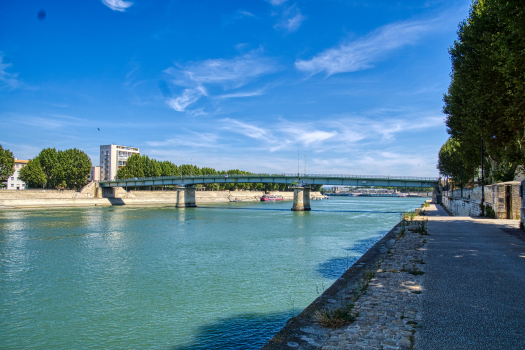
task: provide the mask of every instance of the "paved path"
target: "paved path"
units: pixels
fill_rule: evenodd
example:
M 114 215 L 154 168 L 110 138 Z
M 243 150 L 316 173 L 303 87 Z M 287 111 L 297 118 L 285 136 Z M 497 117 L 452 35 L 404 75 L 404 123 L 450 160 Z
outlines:
M 423 276 L 420 312 L 420 317 L 422 329 L 416 333 L 415 350 L 442 349 L 525 349 L 525 241 L 518 238 L 524 234 L 518 228 L 518 220 L 505 220 L 475 219 L 467 217 L 450 217 L 440 208 L 431 207 L 429 218 L 427 242 L 423 256 L 425 263 L 423 270 L 427 273 Z

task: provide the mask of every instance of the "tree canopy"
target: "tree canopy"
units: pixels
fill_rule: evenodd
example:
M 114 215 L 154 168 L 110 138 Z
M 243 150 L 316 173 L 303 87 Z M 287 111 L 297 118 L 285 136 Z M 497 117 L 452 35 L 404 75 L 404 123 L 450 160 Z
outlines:
M 6 180 L 14 171 L 14 158 L 12 152 L 7 149 L 4 150 L 2 146 L 0 144 L 0 180 Z
M 46 188 L 64 188 L 77 189 L 83 187 L 87 182 L 87 176 L 90 172 L 92 167 L 91 161 L 85 152 L 77 149 L 68 149 L 64 151 L 58 151 L 54 148 L 48 148 L 43 150 L 31 161 L 31 168 L 29 164 L 21 170 L 21 179 L 29 184 L 27 186 L 34 187 L 46 186 Z
M 43 187 L 47 182 L 46 174 L 44 172 L 41 166 L 38 158 L 32 159 L 34 160 L 29 160 L 27 164 L 19 171 L 19 178 L 26 183 L 28 187 Z
M 519 166 L 525 167 L 525 8 L 521 0 L 478 0 L 473 2 L 468 18 L 459 24 L 458 38 L 449 50 L 452 62 L 451 82 L 448 91 L 444 96 L 444 112 L 447 116 L 446 120 L 447 130 L 454 140 L 454 147 L 460 147 L 464 163 L 479 167 L 481 162 L 480 152 L 481 140 L 483 138 L 485 160 L 488 164 L 489 176 L 495 181 L 512 180 Z M 450 143 L 442 150 L 444 156 L 452 151 Z M 446 169 L 447 160 L 439 163 Z M 466 159 L 469 154 L 479 156 Z

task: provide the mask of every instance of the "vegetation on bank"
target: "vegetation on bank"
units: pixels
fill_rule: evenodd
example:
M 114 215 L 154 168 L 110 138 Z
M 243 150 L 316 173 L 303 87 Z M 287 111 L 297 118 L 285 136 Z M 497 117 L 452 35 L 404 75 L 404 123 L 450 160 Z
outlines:
M 28 161 L 27 165 L 19 170 L 19 178 L 23 181 L 30 187 L 48 188 L 57 189 L 79 189 L 87 183 L 87 177 L 91 170 L 92 164 L 90 159 L 85 152 L 74 148 L 63 151 L 52 148 L 48 148 L 42 150 L 37 157 Z
M 224 171 L 219 171 L 213 168 L 207 167 L 200 167 L 193 165 L 183 164 L 178 166 L 169 161 L 158 161 L 145 155 L 132 155 L 127 160 L 126 165 L 117 171 L 116 179 L 125 179 L 147 177 L 174 176 L 181 176 L 221 175 L 253 175 L 253 173 L 236 169 L 232 169 Z M 289 190 L 289 185 L 285 184 L 242 183 L 230 183 L 226 184 L 205 184 L 206 190 L 248 190 L 271 191 L 284 191 Z M 322 185 L 313 185 L 311 190 L 319 191 Z
M 12 152 L 7 149 L 4 150 L 2 146 L 0 144 L 0 181 L 4 181 L 13 173 L 14 165 L 14 158 Z
M 449 50 L 452 62 L 451 83 L 445 96 L 443 112 L 447 115 L 446 119 L 447 131 L 451 138 L 444 144 L 439 153 L 438 168 L 442 174 L 461 184 L 473 180 L 479 173 L 483 150 L 484 174 L 487 183 L 513 180 L 517 171 L 523 171 L 525 163 L 525 9 L 522 0 L 474 0 L 468 18 L 459 24 L 458 38 Z

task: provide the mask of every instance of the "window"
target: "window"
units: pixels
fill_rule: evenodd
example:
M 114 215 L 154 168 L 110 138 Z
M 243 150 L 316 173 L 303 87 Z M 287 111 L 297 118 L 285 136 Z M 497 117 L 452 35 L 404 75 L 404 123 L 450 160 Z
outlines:
M 11 180 L 14 181 L 14 177 L 11 177 Z
M 16 168 L 19 168 L 19 164 L 16 164 Z
M 11 187 L 14 187 L 14 184 L 11 184 Z

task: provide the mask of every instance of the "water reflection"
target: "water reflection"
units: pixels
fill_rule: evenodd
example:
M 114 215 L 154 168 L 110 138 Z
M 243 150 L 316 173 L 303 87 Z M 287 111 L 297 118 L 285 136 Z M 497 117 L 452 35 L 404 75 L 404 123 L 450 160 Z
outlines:
M 224 209 L 225 203 L 210 210 L 203 208 L 166 208 L 108 207 L 15 211 L 0 214 L 0 224 L 13 229 L 0 231 L 0 297 L 2 341 L 9 348 L 73 348 L 98 349 L 103 342 L 108 347 L 137 348 L 210 349 L 230 348 L 257 349 L 276 332 L 292 314 L 300 311 L 318 296 L 319 285 L 327 287 L 349 266 L 348 258 L 354 259 L 398 221 L 398 214 L 388 214 L 383 212 L 408 210 L 419 205 L 419 200 L 406 200 L 375 205 L 374 211 L 353 213 L 354 209 L 373 209 L 373 199 L 359 200 L 344 199 L 316 202 L 317 212 L 290 212 L 290 203 L 247 203 L 244 210 Z M 232 208 L 240 208 L 238 203 L 233 203 Z

